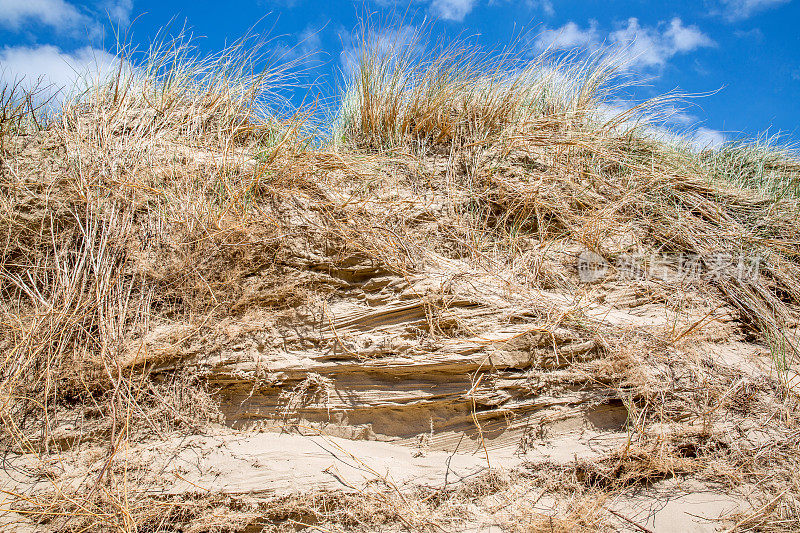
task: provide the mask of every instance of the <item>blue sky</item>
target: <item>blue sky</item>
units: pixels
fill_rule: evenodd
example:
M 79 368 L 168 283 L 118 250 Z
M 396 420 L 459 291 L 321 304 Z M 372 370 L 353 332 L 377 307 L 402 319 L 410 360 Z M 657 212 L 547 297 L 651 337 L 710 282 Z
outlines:
M 800 141 L 800 0 L 677 0 L 668 3 L 633 0 L 578 1 L 564 0 L 385 0 L 348 2 L 305 0 L 206 1 L 180 2 L 141 0 L 0 0 L 0 69 L 3 79 L 44 76 L 55 84 L 66 84 L 87 65 L 110 64 L 115 46 L 114 25 L 129 36 L 134 45 L 144 48 L 166 24 L 176 34 L 186 22 L 202 52 L 214 52 L 245 34 L 253 25 L 275 55 L 289 58 L 310 57 L 303 61 L 303 82 L 314 87 L 314 96 L 333 97 L 354 44 L 353 34 L 361 20 L 370 19 L 377 30 L 400 38 L 425 25 L 432 40 L 467 39 L 484 47 L 499 48 L 518 37 L 522 53 L 532 56 L 544 49 L 569 50 L 576 47 L 591 50 L 610 45 L 624 46 L 629 50 L 630 68 L 646 82 L 631 93 L 638 100 L 676 89 L 684 93 L 712 93 L 694 100 L 671 117 L 672 126 L 695 136 L 699 143 L 715 143 L 724 139 L 781 133 L 788 142 Z

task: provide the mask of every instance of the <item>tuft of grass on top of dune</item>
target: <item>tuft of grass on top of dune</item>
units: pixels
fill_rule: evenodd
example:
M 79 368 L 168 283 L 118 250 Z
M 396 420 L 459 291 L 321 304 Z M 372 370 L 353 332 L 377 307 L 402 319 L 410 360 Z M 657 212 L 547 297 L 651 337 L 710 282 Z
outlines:
M 368 34 L 359 51 L 358 65 L 348 81 L 334 131 L 335 141 L 376 149 L 387 149 L 412 142 L 419 147 L 493 142 L 498 139 L 536 130 L 550 131 L 579 126 L 596 112 L 605 87 L 616 73 L 613 63 L 596 58 L 580 63 L 565 61 L 554 63 L 543 57 L 525 62 L 509 52 L 493 57 L 480 51 L 451 45 L 438 53 L 420 54 L 417 47 L 409 44 L 386 47 L 385 43 L 372 41 Z

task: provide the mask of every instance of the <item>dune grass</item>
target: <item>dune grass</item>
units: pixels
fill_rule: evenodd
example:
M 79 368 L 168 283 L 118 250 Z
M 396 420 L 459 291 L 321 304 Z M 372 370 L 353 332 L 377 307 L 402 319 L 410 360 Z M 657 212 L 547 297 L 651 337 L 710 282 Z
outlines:
M 564 130 L 577 125 L 595 113 L 619 73 L 612 58 L 592 57 L 585 61 L 565 59 L 558 61 L 546 56 L 527 61 L 509 50 L 495 55 L 456 43 L 441 50 L 427 53 L 421 51 L 420 36 L 416 35 L 406 42 L 387 44 L 373 33 L 365 32 L 364 40 L 358 50 L 357 65 L 347 82 L 335 130 L 335 140 L 353 143 L 358 146 L 382 149 L 411 144 L 421 147 L 452 146 L 495 142 L 502 138 L 511 138 L 533 130 Z

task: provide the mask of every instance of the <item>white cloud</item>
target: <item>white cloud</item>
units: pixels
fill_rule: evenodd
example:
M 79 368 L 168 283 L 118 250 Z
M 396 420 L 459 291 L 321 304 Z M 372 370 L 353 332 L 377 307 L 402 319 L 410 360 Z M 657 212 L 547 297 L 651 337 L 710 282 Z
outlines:
M 445 20 L 462 21 L 466 15 L 470 13 L 474 7 L 476 0 L 433 0 L 431 3 L 431 11 L 438 17 Z
M 461 22 L 473 9 L 479 0 L 375 0 L 377 4 L 386 7 L 399 7 L 404 9 L 412 2 L 429 4 L 429 9 L 432 15 L 441 19 Z
M 697 150 L 712 149 L 720 147 L 727 141 L 727 137 L 722 132 L 704 127 L 699 127 L 694 133 L 692 137 L 691 143 Z
M 757 12 L 786 3 L 791 0 L 721 0 L 723 5 L 723 12 L 725 17 L 729 20 L 733 21 L 742 20 L 748 18 Z
M 587 28 L 582 28 L 572 21 L 557 29 L 546 29 L 535 39 L 534 46 L 540 51 L 548 48 L 565 50 L 580 48 L 592 51 L 599 49 L 605 44 L 618 49 L 622 60 L 631 67 L 646 68 L 662 68 L 668 60 L 678 54 L 687 53 L 700 48 L 716 46 L 714 41 L 695 26 L 685 26 L 680 18 L 673 18 L 669 23 L 663 22 L 655 26 L 642 26 L 637 18 L 631 18 L 604 38 L 594 20 Z
M 281 64 L 291 63 L 295 66 L 301 66 L 305 68 L 311 68 L 322 64 L 321 57 L 324 53 L 320 34 L 321 30 L 308 26 L 303 30 L 295 35 L 296 40 L 296 44 L 290 45 L 285 42 L 281 41 L 275 44 L 272 48 L 272 59 Z
M 100 6 L 112 23 L 126 26 L 130 23 L 133 6 L 133 0 L 106 0 Z
M 665 123 L 686 127 L 697 123 L 698 119 L 696 116 L 688 112 L 682 107 L 670 104 L 661 106 L 657 114 Z
M 697 26 L 684 26 L 680 18 L 673 18 L 664 36 L 671 45 L 671 50 L 677 53 L 682 53 L 689 52 L 702 47 L 711 47 L 715 45 L 714 41 L 700 30 Z
M 672 127 L 668 125 L 650 124 L 644 131 L 645 135 L 653 139 L 682 147 L 688 147 L 696 152 L 717 149 L 723 146 L 729 139 L 725 133 L 705 127 L 700 127 L 693 130 L 689 127 L 679 128 Z
M 559 28 L 555 29 L 545 29 L 538 35 L 535 41 L 536 48 L 540 51 L 548 48 L 555 49 L 590 48 L 595 48 L 599 43 L 599 33 L 596 21 L 590 21 L 590 28 L 582 29 L 576 23 L 570 22 Z
M 632 66 L 655 67 L 663 66 L 669 59 L 680 53 L 687 53 L 703 47 L 713 47 L 715 43 L 695 26 L 684 26 L 680 18 L 675 18 L 670 21 L 667 29 L 662 32 L 659 27 L 642 27 L 637 18 L 629 18 L 626 26 L 609 34 L 610 42 L 625 49 Z
M 61 33 L 74 32 L 81 30 L 88 30 L 92 36 L 98 36 L 102 34 L 102 21 L 127 26 L 130 22 L 133 5 L 133 0 L 93 0 L 91 9 L 85 9 L 87 3 L 76 5 L 65 0 L 0 0 L 0 26 L 4 26 L 16 31 L 24 28 L 27 24 L 36 23 L 51 27 Z
M 63 0 L 0 0 L 0 24 L 15 30 L 20 29 L 23 24 L 35 21 L 54 28 L 58 30 L 71 29 L 90 23 L 90 19 L 71 4 Z
M 414 52 L 422 53 L 423 49 L 417 28 L 412 26 L 401 26 L 401 27 L 380 32 L 370 30 L 367 36 L 368 53 L 373 53 L 379 57 L 400 53 L 411 52 L 412 57 L 418 55 Z M 341 68 L 346 77 L 350 77 L 358 68 L 363 50 L 360 46 L 360 35 L 340 32 L 340 37 L 344 46 L 340 56 Z
M 759 41 L 763 40 L 764 36 L 763 31 L 759 28 L 752 28 L 748 30 L 735 30 L 734 35 L 738 38 L 742 38 L 751 39 L 755 41 Z
M 527 0 L 527 4 L 530 8 L 537 9 L 541 9 L 546 15 L 551 16 L 555 14 L 554 6 L 551 0 Z
M 0 63 L 2 67 L 0 78 L 5 81 L 23 79 L 23 86 L 30 86 L 40 79 L 46 85 L 52 85 L 53 92 L 62 89 L 61 96 L 83 89 L 87 80 L 107 75 L 117 63 L 117 58 L 105 51 L 87 46 L 71 52 L 65 52 L 54 46 L 46 45 L 33 48 L 24 46 L 14 47 L 6 47 L 0 50 Z
M 642 115 L 631 112 L 636 102 L 623 99 L 615 99 L 605 103 L 600 103 L 596 110 L 598 119 L 611 124 L 617 124 L 621 133 L 635 126 L 644 126 L 643 132 L 646 136 L 661 141 L 681 146 L 687 146 L 698 152 L 703 150 L 718 148 L 728 141 L 728 137 L 722 132 L 705 127 L 696 127 L 700 121 L 698 117 L 690 113 L 679 104 L 666 104 L 660 105 Z

